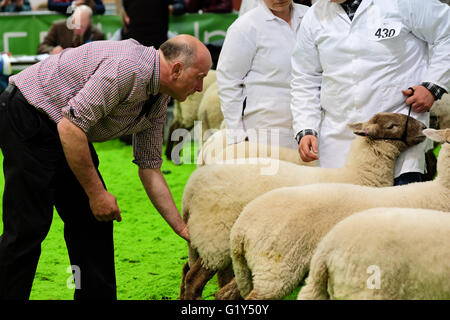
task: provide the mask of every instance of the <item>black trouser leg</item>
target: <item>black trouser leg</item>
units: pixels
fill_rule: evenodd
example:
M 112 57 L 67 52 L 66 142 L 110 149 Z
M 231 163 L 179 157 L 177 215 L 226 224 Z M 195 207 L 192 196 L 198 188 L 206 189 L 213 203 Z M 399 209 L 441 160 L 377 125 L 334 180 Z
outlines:
M 55 205 L 58 212 L 64 222 L 64 235 L 72 267 L 75 271 L 74 278 L 80 276 L 80 286 L 75 289 L 75 299 L 87 299 L 91 300 L 100 299 L 116 300 L 116 289 L 114 263 L 113 226 L 113 222 L 101 222 L 97 221 L 91 211 L 88 198 L 78 181 L 70 169 L 67 166 L 58 176 L 55 201 Z M 98 159 L 94 149 L 90 144 L 91 153 L 94 163 L 98 168 Z
M 4 155 L 5 188 L 3 198 L 3 217 L 4 229 L 0 241 L 0 299 L 28 299 L 40 252 L 40 246 L 47 234 L 52 220 L 53 204 L 57 207 L 58 212 L 65 223 L 65 237 L 71 264 L 80 267 L 81 288 L 75 290 L 75 299 L 116 299 L 112 222 L 97 222 L 92 214 L 87 196 L 70 169 L 65 159 L 55 124 L 48 120 L 46 116 L 38 112 L 17 96 L 7 101 L 4 93 L 0 98 L 0 146 Z M 92 146 L 90 145 L 94 162 L 98 168 L 98 159 Z
M 28 299 L 41 250 L 41 243 L 46 236 L 51 225 L 53 209 L 52 204 L 52 191 L 50 187 L 53 176 L 57 149 L 52 145 L 51 140 L 55 141 L 55 137 L 36 139 L 47 134 L 50 129 L 42 123 L 38 115 L 33 115 L 33 110 L 26 108 L 20 100 L 12 99 L 9 104 L 6 100 L 6 93 L 0 96 L 0 146 L 4 154 L 3 169 L 5 177 L 5 185 L 3 197 L 3 233 L 0 238 L 0 299 Z M 17 125 L 25 128 L 20 131 L 16 130 Z

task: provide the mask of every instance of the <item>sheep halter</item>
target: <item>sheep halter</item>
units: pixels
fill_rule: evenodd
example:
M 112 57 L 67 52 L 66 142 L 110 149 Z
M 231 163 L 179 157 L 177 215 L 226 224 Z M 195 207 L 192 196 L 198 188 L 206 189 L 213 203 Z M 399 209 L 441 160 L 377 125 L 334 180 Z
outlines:
M 407 132 L 408 124 L 412 108 L 412 103 L 410 106 L 409 104 L 409 109 L 408 114 L 406 119 L 405 128 L 402 136 L 400 140 L 407 144 Z M 410 89 L 412 92 L 413 93 L 409 96 L 413 96 L 415 92 L 415 90 L 411 87 L 407 88 Z

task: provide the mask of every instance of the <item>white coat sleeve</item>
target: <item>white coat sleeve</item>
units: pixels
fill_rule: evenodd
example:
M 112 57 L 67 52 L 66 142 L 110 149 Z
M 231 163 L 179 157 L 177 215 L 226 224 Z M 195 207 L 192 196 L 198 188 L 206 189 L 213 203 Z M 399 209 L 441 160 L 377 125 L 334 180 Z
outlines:
M 225 121 L 227 132 L 235 131 L 235 142 L 238 142 L 246 136 L 242 134 L 244 129 L 242 119 L 242 115 L 243 103 L 245 99 L 245 87 L 244 80 L 251 67 L 253 59 L 256 53 L 256 41 L 254 31 L 250 28 L 242 28 L 240 24 L 234 23 L 228 30 L 219 58 L 216 72 L 218 88 L 218 93 L 221 104 L 221 108 Z M 228 137 L 230 138 L 234 135 L 229 133 Z
M 293 119 L 293 128 L 295 135 L 302 130 L 307 129 L 312 129 L 319 132 L 321 117 L 320 93 L 322 80 L 322 67 L 320 62 L 318 49 L 314 41 L 311 28 L 311 15 L 306 14 L 301 24 L 300 29 L 297 35 L 297 42 L 291 59 L 292 69 L 291 92 L 291 111 Z
M 446 4 L 442 3 L 437 0 L 399 0 L 399 8 L 400 12 L 408 13 L 405 18 L 414 35 L 419 38 L 428 43 L 430 50 L 430 59 L 429 67 L 423 80 L 425 82 L 431 82 L 445 89 L 449 93 L 450 85 L 450 7 Z

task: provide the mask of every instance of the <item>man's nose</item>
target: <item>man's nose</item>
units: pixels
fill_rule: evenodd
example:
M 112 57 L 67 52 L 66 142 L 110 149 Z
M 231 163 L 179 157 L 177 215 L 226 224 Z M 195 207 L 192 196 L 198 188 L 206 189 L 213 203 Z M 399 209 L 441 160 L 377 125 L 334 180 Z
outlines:
M 201 80 L 197 85 L 196 91 L 197 90 L 199 92 L 201 92 L 203 89 L 203 80 Z

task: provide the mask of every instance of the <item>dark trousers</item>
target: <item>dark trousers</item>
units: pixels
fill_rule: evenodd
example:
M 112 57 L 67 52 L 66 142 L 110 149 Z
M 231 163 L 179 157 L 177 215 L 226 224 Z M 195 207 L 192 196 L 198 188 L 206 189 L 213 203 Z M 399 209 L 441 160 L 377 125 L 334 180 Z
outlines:
M 5 185 L 3 197 L 3 233 L 0 238 L 0 300 L 23 300 L 29 298 L 33 280 L 41 251 L 41 243 L 45 238 L 51 225 L 54 206 L 64 223 L 64 236 L 76 285 L 74 299 L 116 299 L 116 289 L 114 263 L 113 222 L 98 222 L 92 214 L 87 196 L 68 165 L 65 158 L 55 123 L 28 103 L 16 89 L 13 93 L 5 91 L 0 97 L 0 144 L 4 157 L 3 170 L 5 178 Z M 98 168 L 98 158 L 92 145 L 89 146 L 95 166 Z M 70 275 L 67 271 L 67 266 L 55 266 L 55 271 Z M 68 283 L 56 284 L 66 288 Z
M 418 172 L 408 172 L 402 174 L 398 177 L 394 179 L 394 184 L 395 186 L 400 185 L 404 185 L 416 182 L 422 182 L 422 174 Z

